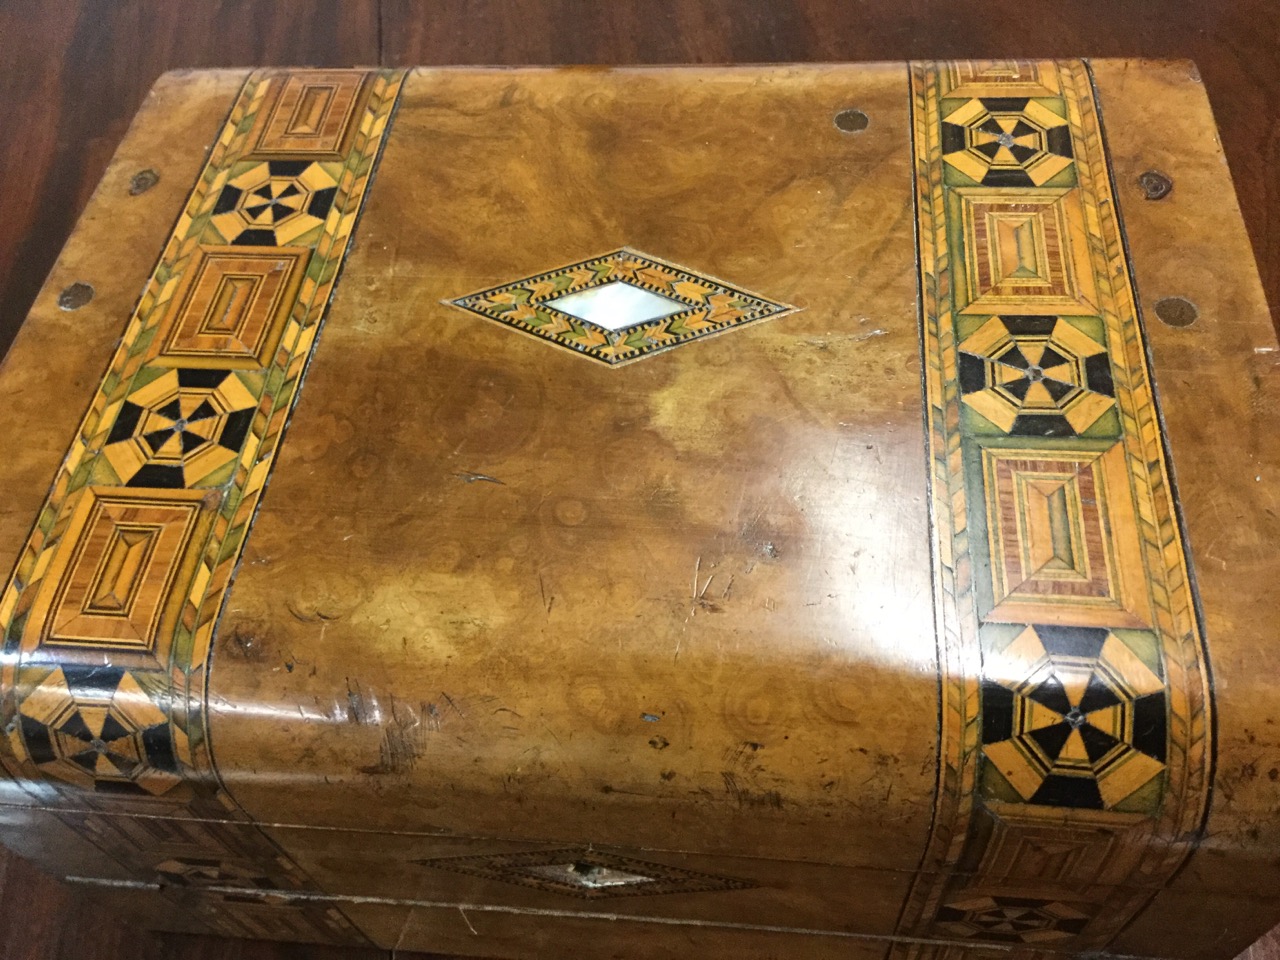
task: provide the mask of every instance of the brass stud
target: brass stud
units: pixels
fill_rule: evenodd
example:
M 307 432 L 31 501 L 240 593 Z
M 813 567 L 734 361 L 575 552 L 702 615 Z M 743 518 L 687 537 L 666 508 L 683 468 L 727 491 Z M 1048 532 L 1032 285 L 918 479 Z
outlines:
M 1139 175 L 1137 179 L 1138 185 L 1147 200 L 1154 201 L 1164 199 L 1173 191 L 1173 181 L 1165 174 L 1155 170 L 1148 170 Z
M 870 125 L 869 117 L 862 111 L 854 108 L 850 108 L 841 111 L 834 116 L 834 125 L 844 133 L 857 133 L 866 129 Z
M 1196 322 L 1199 315 L 1198 309 L 1194 303 L 1187 298 L 1177 296 L 1159 299 L 1155 304 L 1155 314 L 1165 324 L 1175 327 L 1186 327 Z
M 74 311 L 85 305 L 91 301 L 95 292 L 91 285 L 81 282 L 75 282 L 64 289 L 59 295 L 57 301 L 59 308 L 65 311 Z

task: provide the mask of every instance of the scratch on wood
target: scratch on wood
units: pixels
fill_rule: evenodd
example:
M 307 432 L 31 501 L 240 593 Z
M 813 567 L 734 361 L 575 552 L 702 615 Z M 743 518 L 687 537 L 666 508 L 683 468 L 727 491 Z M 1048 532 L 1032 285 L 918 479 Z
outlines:
M 479 936 L 478 932 L 472 924 L 467 915 L 464 908 L 460 906 L 458 908 L 459 912 L 471 933 L 476 936 Z
M 505 482 L 492 476 L 468 471 L 463 471 L 455 474 L 466 483 L 485 482 L 501 485 L 505 485 Z
M 725 792 L 734 799 L 738 806 L 766 806 L 775 809 L 782 809 L 784 805 L 782 795 L 776 790 L 765 791 L 757 793 L 741 786 L 737 781 L 736 775 L 729 771 L 722 771 L 721 775 L 725 786 Z
M 329 615 L 318 610 L 310 615 L 303 614 L 291 600 L 285 600 L 285 606 L 289 613 L 298 621 L 304 623 L 329 622 L 340 619 L 340 615 Z
M 888 331 L 881 328 L 876 328 L 859 334 L 853 334 L 828 338 L 809 338 L 803 341 L 808 345 L 813 346 L 821 350 L 827 350 L 832 344 L 841 342 L 854 343 L 865 341 L 875 337 L 886 335 Z
M 407 706 L 397 710 L 394 700 L 391 708 L 392 722 L 385 728 L 379 751 L 379 760 L 377 764 L 360 768 L 360 772 L 373 775 L 406 774 L 413 770 L 424 745 L 425 730 L 420 730 L 422 720 Z
M 706 593 L 715 577 L 714 573 L 709 575 L 703 583 L 700 577 L 701 555 L 696 560 L 692 583 L 692 602 L 689 617 L 696 615 L 696 611 L 699 607 L 712 613 L 721 612 L 721 608 L 706 597 Z M 729 584 L 732 585 L 732 577 Z
M 353 682 L 350 678 L 347 678 L 347 715 L 350 722 L 360 724 L 372 724 L 378 722 L 380 715 L 376 703 L 371 704 L 366 698 L 358 681 Z
M 541 573 L 538 573 L 538 579 L 542 601 L 548 617 L 550 613 L 555 600 L 554 594 L 548 596 Z

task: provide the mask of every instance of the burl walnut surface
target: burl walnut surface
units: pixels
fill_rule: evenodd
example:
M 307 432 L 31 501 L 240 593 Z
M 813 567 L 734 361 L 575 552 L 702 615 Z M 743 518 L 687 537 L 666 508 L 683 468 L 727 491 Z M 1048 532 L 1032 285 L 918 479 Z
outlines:
M 1201 309 L 1217 315 L 1225 315 L 1245 309 L 1256 313 L 1259 305 L 1254 301 L 1241 305 L 1231 299 L 1240 295 L 1237 289 L 1229 284 L 1219 283 L 1215 280 L 1243 261 L 1247 263 L 1249 255 L 1248 245 L 1239 234 L 1228 230 L 1226 236 L 1213 236 L 1214 222 L 1210 208 L 1206 208 L 1204 219 L 1197 221 L 1197 228 L 1205 238 L 1206 255 L 1197 258 L 1195 263 L 1179 263 L 1176 258 L 1169 258 L 1160 253 L 1143 252 L 1145 243 L 1147 252 L 1161 249 L 1160 239 L 1170 232 L 1185 229 L 1185 224 L 1175 220 L 1161 220 L 1161 208 L 1152 205 L 1150 214 L 1137 222 L 1131 220 L 1128 224 L 1134 248 L 1135 264 L 1148 285 L 1140 292 L 1161 288 L 1187 290 L 1190 282 L 1195 288 L 1197 301 Z M 1166 351 L 1162 356 L 1169 372 L 1163 376 L 1184 378 L 1186 390 L 1179 389 L 1171 391 L 1175 396 L 1165 398 L 1165 409 L 1171 420 L 1170 431 L 1190 439 L 1174 441 L 1184 445 L 1191 444 L 1207 451 L 1205 456 L 1212 456 L 1216 445 L 1230 446 L 1235 440 L 1232 435 L 1212 428 L 1211 422 L 1206 422 L 1203 408 L 1198 404 L 1185 400 L 1183 409 L 1179 410 L 1178 396 L 1193 397 L 1196 374 L 1204 362 L 1212 362 L 1213 358 L 1183 341 L 1175 339 L 1177 335 L 1157 330 L 1153 336 L 1164 337 L 1164 345 L 1157 343 L 1156 349 Z M 1126 146 L 1126 137 L 1133 131 L 1140 131 L 1145 123 L 1158 124 L 1165 130 L 1176 130 L 1186 115 L 1177 108 L 1178 94 L 1176 84 L 1174 90 L 1164 91 L 1162 96 L 1143 96 L 1134 98 L 1134 102 L 1142 102 L 1142 116 L 1132 118 L 1132 122 L 1126 124 L 1122 109 L 1111 107 L 1109 131 L 1112 149 L 1118 168 L 1118 178 L 1129 184 L 1139 171 L 1153 165 L 1167 168 L 1176 166 L 1176 157 L 1171 153 L 1167 160 L 1152 160 L 1152 154 L 1134 133 L 1132 143 Z M 770 31 L 765 28 L 783 23 L 793 26 L 801 21 L 790 7 L 782 7 L 769 12 L 767 18 L 758 12 L 751 16 L 734 18 L 735 29 L 733 36 L 739 37 L 746 33 L 762 38 L 767 34 L 773 38 L 772 43 L 747 37 L 745 49 L 772 49 L 773 45 L 791 42 L 779 38 L 788 36 L 813 38 L 830 34 L 840 36 L 840 31 L 815 30 L 809 31 Z M 1227 528 L 1228 550 L 1235 549 L 1237 555 L 1245 555 L 1251 550 L 1260 552 L 1266 549 L 1266 526 L 1252 527 L 1244 519 L 1243 508 L 1238 507 Z M 1235 496 L 1226 496 L 1220 491 L 1197 491 L 1192 487 L 1183 486 L 1184 504 L 1189 514 L 1206 516 L 1219 513 L 1223 503 L 1248 504 L 1248 492 Z M 1219 421 L 1237 421 L 1242 417 L 1247 418 L 1250 410 L 1264 401 L 1260 394 L 1243 392 L 1236 396 L 1215 398 L 1215 418 Z M 1258 774 L 1265 776 L 1265 771 L 1258 770 L 1254 762 L 1241 762 L 1238 769 L 1230 772 L 1228 782 L 1233 790 L 1240 789 L 1247 791 L 1254 789 L 1253 781 Z M 1207 572 L 1202 588 L 1207 592 L 1218 590 L 1237 589 L 1240 576 L 1238 568 L 1225 569 L 1218 574 Z M 1257 156 L 1266 156 L 1264 151 L 1253 151 L 1240 158 L 1232 157 L 1239 186 L 1247 198 L 1249 194 L 1250 172 Z M 1219 105 L 1219 121 L 1225 126 L 1232 122 L 1240 103 L 1256 95 L 1257 85 L 1252 85 L 1238 98 L 1230 100 L 1225 110 Z M 411 42 L 403 38 L 432 37 L 447 37 L 438 24 L 423 31 L 412 30 L 403 32 L 392 30 L 393 43 Z M 1245 219 L 1258 237 L 1259 221 L 1265 223 L 1265 204 L 1245 202 Z M 358 12 L 347 14 L 352 22 L 345 27 L 333 31 L 335 36 L 341 36 L 343 44 L 354 44 L 361 29 L 357 22 L 361 19 Z M 52 925 L 58 932 L 50 934 L 45 943 L 70 944 L 75 942 L 75 935 L 66 931 L 75 929 L 63 923 Z M 1109 78 L 1103 68 L 1099 82 L 1116 90 L 1125 90 L 1124 96 L 1133 97 L 1133 93 L 1125 88 L 1125 78 L 1118 74 Z M 173 175 L 179 182 L 165 185 L 170 191 L 168 202 L 182 193 L 195 171 L 190 172 L 185 179 L 179 170 Z M 494 27 L 504 35 L 513 49 L 532 41 L 518 39 L 522 32 L 508 27 Z M 1178 189 L 1185 191 L 1194 187 L 1196 172 L 1184 166 L 1178 179 Z M 1144 20 L 1143 29 L 1155 31 L 1173 31 L 1169 24 L 1177 19 L 1167 15 L 1162 21 Z M 565 523 L 576 515 L 572 509 L 552 515 L 557 527 L 572 528 L 574 523 Z M 142 247 L 132 254 L 141 262 L 150 260 L 159 244 L 151 248 Z M 1233 692 L 1233 703 L 1251 703 L 1251 693 L 1246 689 Z M 486 495 L 496 493 L 483 485 L 467 484 L 467 493 Z M 464 289 L 450 288 L 449 293 L 461 293 L 471 289 L 479 289 L 487 281 L 478 277 L 475 282 Z M 1247 729 L 1247 718 L 1233 719 L 1229 714 L 1224 717 L 1224 723 L 1231 723 L 1239 729 Z M 1247 821 L 1232 825 L 1231 829 L 1245 831 L 1258 829 L 1261 825 Z M 107 949 L 112 940 L 111 935 L 96 937 L 93 948 Z M 839 40 L 813 39 L 814 49 L 826 50 Z M 1259 137 L 1258 129 L 1267 130 L 1266 122 L 1257 123 L 1255 114 L 1255 122 L 1251 122 L 1249 137 Z M 1274 80 L 1274 74 L 1264 70 L 1256 77 L 1262 86 Z M 644 19 L 633 19 L 625 12 L 609 17 L 636 24 L 644 23 Z M 1264 279 L 1274 275 L 1267 258 L 1260 257 L 1260 264 L 1264 273 Z M 1260 620 L 1264 614 L 1243 609 L 1240 615 L 1241 620 L 1255 618 Z M 602 37 L 623 36 L 622 30 L 603 29 L 596 34 Z M 1260 687 L 1266 683 L 1265 671 L 1258 670 L 1253 675 Z M 43 945 L 32 953 L 15 955 L 49 955 L 50 947 Z M 1229 155 L 1240 140 L 1228 137 L 1225 147 Z M 1260 590 L 1251 592 L 1257 604 L 1262 605 L 1266 594 Z M 30 943 L 20 946 L 16 943 L 7 948 L 10 952 L 21 949 L 34 949 Z M 163 159 L 151 154 L 144 160 L 149 163 L 164 163 Z M 119 304 L 127 313 L 129 297 L 121 295 Z M 468 39 L 464 50 L 473 51 L 476 40 Z M 1229 804 L 1232 798 L 1230 794 L 1219 798 L 1219 803 Z M 456 37 L 471 36 L 469 29 L 457 31 Z M 1158 120 L 1151 117 L 1152 103 L 1160 114 Z M 1266 696 L 1266 690 L 1259 689 L 1252 700 Z M 157 204 L 166 202 L 162 192 L 155 195 Z M 113 18 L 127 16 L 129 12 L 140 15 L 135 9 L 124 14 L 112 13 Z M 310 58 L 304 55 L 285 57 L 292 61 Z M 415 371 L 396 371 L 403 376 L 413 376 Z M 211 124 L 205 123 L 203 129 L 210 130 L 216 123 L 216 117 Z M 1221 60 L 1210 58 L 1211 63 L 1229 62 L 1228 57 Z M 97 174 L 84 173 L 85 177 L 91 182 Z M 561 50 L 561 55 L 568 59 L 571 51 Z M 62 894 L 49 894 L 52 901 L 60 898 Z M 316 437 L 312 445 L 322 444 L 322 438 Z M 1229 711 L 1228 701 L 1223 701 L 1223 711 Z M 1264 32 L 1250 29 L 1251 37 Z M 689 41 L 685 38 L 671 43 L 685 44 Z M 1239 676 L 1247 677 L 1248 671 L 1242 668 Z M 376 19 L 371 16 L 365 19 L 366 25 Z M 268 550 L 271 542 L 269 536 L 264 542 Z M 1217 90 L 1211 86 L 1211 92 L 1217 99 Z M 304 619 L 313 613 L 301 611 Z M 1173 43 L 1172 32 L 1163 35 L 1171 37 L 1168 42 Z M 273 947 L 264 949 L 284 950 L 288 948 Z M 317 375 L 322 377 L 323 369 L 317 369 Z M 27 277 L 24 282 L 38 282 L 38 278 L 34 281 Z M 1262 237 L 1266 237 L 1266 228 L 1262 227 Z M 1225 74 L 1229 68 L 1222 65 L 1221 69 Z M 1238 57 L 1231 61 L 1237 65 L 1240 61 Z M 255 540 L 253 550 L 261 545 Z M 236 945 L 235 950 L 249 949 Z M 1219 584 L 1215 585 L 1215 576 L 1220 578 Z M 68 945 L 55 949 L 71 949 Z M 854 31 L 848 30 L 843 35 L 850 35 Z M 70 415 L 73 420 L 77 413 L 73 411 Z M 639 41 L 624 41 L 631 45 Z M 566 482 L 572 483 L 573 478 L 566 478 Z M 777 291 L 784 299 L 785 292 Z M 1237 346 L 1248 345 L 1238 341 Z M 291 438 L 296 441 L 300 433 Z M 166 165 L 166 170 L 176 168 Z M 1229 819 L 1231 815 L 1227 809 L 1226 815 Z M 13 298 L 6 298 L 7 305 Z M 261 534 L 260 530 L 255 533 L 255 537 Z M 86 163 L 82 159 L 75 163 Z M 356 57 L 356 59 L 377 59 Z M 1255 768 L 1250 776 L 1250 768 Z

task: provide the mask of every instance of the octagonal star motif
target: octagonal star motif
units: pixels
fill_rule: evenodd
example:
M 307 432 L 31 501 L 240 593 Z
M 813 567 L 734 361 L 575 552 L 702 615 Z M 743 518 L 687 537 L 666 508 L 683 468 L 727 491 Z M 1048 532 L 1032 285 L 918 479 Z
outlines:
M 626 248 L 446 302 L 610 365 L 618 365 L 756 321 L 780 316 L 796 308 L 758 296 L 687 269 Z
M 131 486 L 177 488 L 215 485 L 225 479 L 221 474 L 237 459 L 252 421 L 258 401 L 234 372 L 214 370 L 181 368 L 168 370 L 130 393 L 121 407 L 102 451 L 121 483 Z
M 262 246 L 284 246 L 296 243 L 305 235 L 322 227 L 337 194 L 337 180 L 323 163 L 291 160 L 272 160 L 252 164 L 233 175 L 221 189 L 209 222 L 222 242 L 237 245 Z
M 1051 102 L 1027 98 L 982 98 L 967 100 L 946 115 L 942 122 L 942 147 L 944 163 L 967 182 L 999 187 L 1040 186 L 1050 183 L 1065 185 L 1074 182 L 1073 149 L 1067 120 L 1048 107 Z
M 982 690 L 983 754 L 991 775 L 985 782 L 988 796 L 1047 806 L 1098 809 L 1128 809 L 1145 803 L 1143 788 L 1164 773 L 1167 748 L 1167 694 L 1162 676 L 1138 651 L 1155 648 L 1144 631 L 1038 625 L 1025 627 L 1004 650 L 985 656 Z
M 937 920 L 941 932 L 957 938 L 986 940 L 1002 943 L 1049 944 L 1069 939 L 1083 931 L 1091 916 L 1078 906 L 1053 900 L 999 895 L 972 895 L 947 903 L 938 909 Z
M 1032 316 L 1001 316 L 989 319 L 959 344 L 959 375 L 963 402 L 1005 434 L 1028 436 L 1077 436 L 1095 427 L 1116 406 L 1109 358 L 1103 346 L 1065 318 Z
M 167 715 L 129 672 L 119 667 L 64 665 L 51 672 L 21 703 L 19 719 L 22 741 L 32 762 L 51 777 L 94 791 L 160 796 L 180 783 Z

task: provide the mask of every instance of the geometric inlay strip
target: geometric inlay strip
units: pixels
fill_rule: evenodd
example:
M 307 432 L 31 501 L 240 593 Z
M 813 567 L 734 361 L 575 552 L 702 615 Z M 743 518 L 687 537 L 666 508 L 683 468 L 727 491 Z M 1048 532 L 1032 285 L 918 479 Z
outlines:
M 1103 948 L 1173 876 L 1195 846 L 1206 815 L 1212 749 L 1208 668 L 1140 323 L 1088 67 L 1082 62 L 984 62 L 912 65 L 913 134 L 925 377 L 942 679 L 942 736 L 935 818 L 922 865 L 900 915 L 898 935 L 1078 951 Z M 941 948 L 894 947 L 899 955 L 933 954 Z
M 8 772 L 42 802 L 71 796 L 79 807 L 117 813 L 119 799 L 152 805 L 159 815 L 249 820 L 217 782 L 204 724 L 204 683 L 213 630 L 316 340 L 403 82 L 403 70 L 257 71 L 246 80 L 135 309 L 0 599 L 5 698 L 0 759 Z M 281 890 L 307 888 L 309 882 L 260 831 L 246 822 L 234 853 L 209 832 L 197 858 L 208 872 L 233 862 Z M 154 879 L 164 859 L 158 847 L 110 841 L 70 816 L 66 821 L 144 880 Z M 334 911 L 302 906 L 298 919 L 329 939 L 351 929 Z

